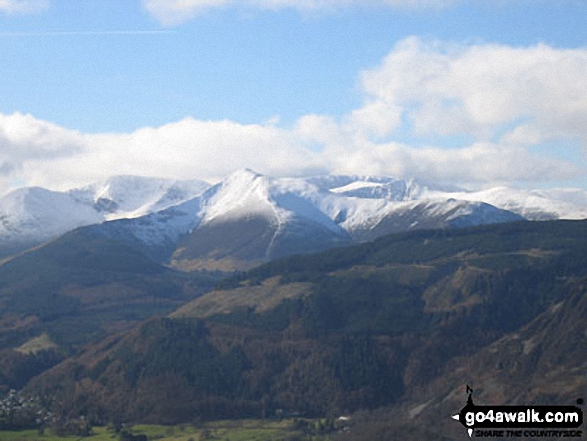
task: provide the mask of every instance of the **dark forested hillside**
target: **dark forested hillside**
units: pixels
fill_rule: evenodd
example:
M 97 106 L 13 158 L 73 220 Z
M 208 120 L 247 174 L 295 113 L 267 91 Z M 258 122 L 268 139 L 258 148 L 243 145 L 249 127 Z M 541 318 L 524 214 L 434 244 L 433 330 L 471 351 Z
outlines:
M 582 312 L 570 305 L 584 305 L 587 270 L 587 221 L 559 221 L 507 224 L 450 231 L 422 231 L 385 237 L 369 244 L 277 261 L 218 284 L 217 289 L 188 303 L 167 318 L 151 320 L 127 334 L 92 347 L 80 356 L 70 358 L 30 383 L 28 393 L 51 397 L 54 410 L 65 415 L 84 414 L 98 421 L 107 421 L 115 415 L 125 420 L 167 423 L 196 419 L 275 415 L 276 410 L 298 415 L 334 415 L 391 405 L 414 418 L 421 403 L 460 403 L 459 389 L 466 382 L 477 382 L 481 392 L 506 404 L 520 396 L 554 402 L 577 393 L 585 386 L 585 338 L 578 335 Z M 542 391 L 547 370 L 576 372 L 563 391 L 552 388 Z M 500 372 L 499 393 L 491 394 L 489 386 L 481 386 L 490 376 L 482 374 L 486 363 Z M 411 424 L 407 415 L 398 427 L 381 426 L 383 431 L 403 430 Z M 428 439 L 441 438 L 433 429 Z M 540 348 L 539 356 L 531 349 Z M 444 399 L 452 393 L 453 401 Z
M 29 379 L 69 354 L 110 334 L 130 329 L 149 317 L 164 315 L 209 289 L 215 279 L 211 274 L 187 274 L 172 270 L 154 262 L 143 254 L 115 240 L 101 238 L 88 234 L 88 230 L 76 230 L 53 242 L 15 257 L 0 265 L 0 387 L 20 387 Z

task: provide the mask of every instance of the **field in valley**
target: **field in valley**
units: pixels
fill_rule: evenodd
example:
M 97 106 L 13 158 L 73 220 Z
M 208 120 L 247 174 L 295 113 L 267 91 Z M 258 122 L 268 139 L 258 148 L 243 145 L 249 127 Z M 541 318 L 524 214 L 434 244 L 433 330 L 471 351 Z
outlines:
M 274 441 L 330 441 L 328 434 L 320 433 L 323 422 L 316 420 L 290 420 L 251 420 L 219 421 L 194 425 L 163 426 L 159 425 L 138 425 L 130 427 L 130 432 L 134 435 L 146 435 L 149 441 Z M 5 431 L 0 431 L 0 440 L 5 441 L 107 441 L 123 439 L 110 427 L 94 427 L 90 436 L 83 437 L 74 435 L 64 436 L 58 436 L 48 428 L 41 436 L 37 430 Z

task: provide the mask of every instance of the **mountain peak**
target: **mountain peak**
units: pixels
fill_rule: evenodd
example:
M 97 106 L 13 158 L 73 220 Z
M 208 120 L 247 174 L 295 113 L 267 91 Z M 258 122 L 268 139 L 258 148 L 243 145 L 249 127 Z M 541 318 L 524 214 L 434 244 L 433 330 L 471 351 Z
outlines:
M 265 176 L 249 168 L 244 168 L 235 171 L 228 176 L 223 182 L 232 181 L 251 181 Z
M 266 177 L 249 169 L 244 169 L 234 172 L 212 189 L 213 194 L 208 202 L 207 207 L 206 214 L 204 218 L 206 222 L 216 218 L 240 216 L 246 213 L 268 214 L 273 212 L 269 199 L 269 179 Z
M 122 218 L 133 218 L 162 210 L 192 198 L 200 194 L 209 187 L 208 183 L 199 180 L 179 181 L 171 179 L 124 175 L 117 175 L 100 182 L 92 184 L 80 189 L 74 189 L 69 192 L 73 197 L 87 204 L 91 205 L 98 211 L 104 214 L 107 220 Z

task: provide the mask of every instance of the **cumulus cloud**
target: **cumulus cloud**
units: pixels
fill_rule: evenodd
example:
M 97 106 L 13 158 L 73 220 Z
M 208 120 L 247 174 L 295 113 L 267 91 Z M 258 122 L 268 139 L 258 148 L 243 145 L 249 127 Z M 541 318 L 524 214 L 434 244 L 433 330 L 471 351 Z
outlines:
M 0 12 L 8 13 L 10 14 L 15 13 L 19 13 L 24 14 L 36 12 L 48 8 L 48 0 L 0 0 Z
M 410 38 L 399 42 L 378 67 L 363 72 L 360 77 L 365 96 L 364 106 L 341 116 L 308 114 L 302 117 L 291 127 L 281 127 L 278 118 L 258 124 L 243 124 L 233 121 L 203 121 L 190 118 L 157 127 L 145 127 L 130 133 L 83 134 L 22 114 L 0 115 L 0 188 L 5 190 L 15 182 L 59 188 L 77 186 L 115 174 L 131 174 L 216 181 L 236 169 L 248 167 L 269 175 L 286 176 L 322 173 L 375 174 L 477 186 L 518 182 L 534 183 L 566 180 L 587 174 L 584 161 L 573 161 L 563 149 L 569 145 L 586 147 L 587 140 L 587 49 L 557 49 L 544 45 L 517 48 L 500 45 L 455 45 Z M 471 142 L 458 146 L 445 141 L 455 135 L 465 135 Z M 408 141 L 423 136 L 426 144 L 408 145 Z M 562 150 L 548 152 L 546 141 Z
M 338 174 L 379 175 L 406 178 L 417 178 L 433 182 L 476 188 L 500 184 L 512 184 L 518 182 L 532 183 L 567 180 L 587 173 L 585 168 L 545 153 L 537 154 L 532 152 L 528 146 L 522 145 L 478 141 L 460 148 L 450 148 L 435 146 L 414 147 L 400 142 L 382 142 L 375 139 L 361 129 L 355 127 L 344 118 L 340 124 L 328 116 L 310 115 L 300 119 L 296 128 L 296 134 L 303 142 L 321 146 L 319 160 L 331 173 Z
M 83 149 L 85 144 L 83 137 L 80 133 L 62 128 L 56 125 L 37 119 L 30 115 L 17 113 L 10 115 L 0 115 L 0 161 L 2 173 L 6 174 L 22 167 L 24 163 L 31 161 L 49 161 L 70 155 Z
M 225 7 L 255 8 L 259 9 L 272 10 L 287 8 L 303 11 L 322 11 L 335 10 L 348 7 L 370 7 L 374 6 L 400 8 L 434 8 L 445 7 L 464 0 L 143 0 L 143 7 L 159 21 L 165 25 L 176 25 L 189 20 L 203 11 L 214 8 Z
M 0 117 L 0 152 L 0 194 L 9 189 L 13 181 L 59 189 L 79 186 L 117 174 L 131 174 L 186 179 L 196 178 L 217 181 L 236 169 L 248 167 L 269 175 L 278 176 L 311 175 L 322 173 L 367 174 L 423 178 L 437 182 L 481 185 L 496 182 L 561 180 L 585 171 L 579 167 L 561 160 L 534 154 L 524 147 L 477 143 L 467 147 L 448 149 L 436 147 L 416 148 L 396 142 L 377 143 L 362 133 L 356 132 L 328 117 L 316 115 L 304 116 L 293 129 L 280 128 L 270 124 L 241 124 L 231 121 L 201 121 L 191 118 L 158 127 L 149 127 L 125 134 L 80 134 L 21 114 Z M 12 127 L 7 127 L 6 121 L 12 122 Z
M 575 137 L 587 141 L 587 50 L 583 49 L 557 49 L 544 45 L 518 48 L 500 45 L 482 45 L 462 46 L 435 42 L 427 43 L 418 38 L 409 38 L 399 42 L 378 68 L 363 72 L 362 83 L 369 102 L 360 112 L 365 112 L 375 106 L 395 112 L 401 107 L 401 113 L 411 124 L 415 134 L 430 136 L 445 136 L 457 134 L 467 134 L 481 140 L 491 140 L 501 136 L 509 142 L 532 144 L 546 139 Z M 397 115 L 392 120 L 397 124 Z
M 231 121 L 201 121 L 190 118 L 158 127 L 145 127 L 130 133 L 83 134 L 56 126 L 27 115 L 16 114 L 7 116 L 0 115 L 0 174 L 4 174 L 0 194 L 9 189 L 11 180 L 58 189 L 70 188 L 118 174 L 157 176 L 181 179 L 205 179 L 211 181 L 219 180 L 234 170 L 249 167 L 271 175 L 284 176 L 323 173 L 327 172 L 319 157 L 318 153 L 310 149 L 290 131 L 276 127 L 271 121 L 265 124 L 241 124 Z
M 90 137 L 88 142 L 114 167 L 121 169 L 119 162 L 119 152 L 124 152 L 127 162 L 121 172 L 136 174 L 148 168 L 155 175 L 173 175 L 183 178 L 201 177 L 211 180 L 220 179 L 235 169 L 247 167 L 265 171 L 274 175 L 302 174 L 318 166 L 319 162 L 315 152 L 305 147 L 295 139 L 289 131 L 277 127 L 271 124 L 240 124 L 229 120 L 217 121 L 202 121 L 191 118 L 187 118 L 181 121 L 154 128 L 144 128 L 127 135 L 99 135 Z
M 462 185 L 474 188 L 500 183 L 529 182 L 544 182 L 568 179 L 585 171 L 573 164 L 555 158 L 535 155 L 525 148 L 509 148 L 489 143 L 478 143 L 462 148 L 454 148 L 448 149 L 435 147 L 415 148 L 399 143 L 367 144 L 353 148 L 346 146 L 331 146 L 324 152 L 333 172 L 341 174 L 369 174 L 402 177 L 415 177 L 437 183 Z

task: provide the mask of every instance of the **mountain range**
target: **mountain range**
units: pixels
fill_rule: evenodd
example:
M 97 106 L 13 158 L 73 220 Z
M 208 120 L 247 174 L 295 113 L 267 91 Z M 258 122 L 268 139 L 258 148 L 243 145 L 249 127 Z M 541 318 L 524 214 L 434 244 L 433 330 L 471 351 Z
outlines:
M 460 227 L 519 220 L 574 219 L 587 218 L 587 192 L 580 190 L 516 190 L 503 187 L 474 192 L 453 188 L 449 189 L 413 180 L 363 176 L 325 176 L 305 178 L 271 178 L 245 169 L 234 173 L 214 186 L 201 181 L 175 181 L 162 179 L 121 176 L 83 188 L 60 192 L 37 188 L 18 189 L 0 199 L 0 256 L 6 257 L 29 248 L 40 245 L 78 227 L 89 226 L 92 235 L 120 240 L 159 261 L 183 270 L 218 270 L 226 272 L 249 269 L 259 264 L 289 255 L 320 251 L 332 247 L 367 241 L 386 234 L 416 229 Z

